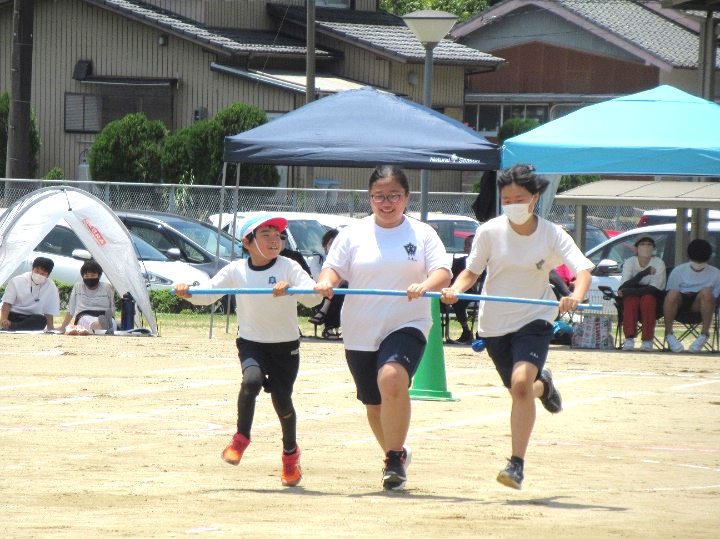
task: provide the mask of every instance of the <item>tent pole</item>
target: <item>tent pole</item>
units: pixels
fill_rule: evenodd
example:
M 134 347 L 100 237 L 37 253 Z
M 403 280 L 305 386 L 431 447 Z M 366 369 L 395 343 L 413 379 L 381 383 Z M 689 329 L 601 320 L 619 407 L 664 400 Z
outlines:
M 219 264 L 218 262 L 219 258 L 221 233 L 221 227 L 222 225 L 221 220 L 224 207 L 224 199 L 226 180 L 227 166 L 227 162 L 223 162 L 222 179 L 220 198 L 219 218 L 216 243 L 215 264 L 215 273 L 217 273 Z M 212 339 L 213 333 L 213 327 L 215 308 L 215 302 L 211 306 L 209 335 L 209 339 Z
M 233 194 L 233 211 L 232 220 L 230 224 L 231 235 L 233 239 L 233 243 L 236 236 L 236 219 L 238 210 L 239 188 L 240 173 L 241 163 L 236 163 L 235 186 Z M 226 333 L 229 333 L 230 315 L 230 308 L 231 302 L 229 297 L 228 300 L 228 308 L 226 312 Z M 234 248 L 231 247 L 230 260 L 232 264 L 234 257 Z

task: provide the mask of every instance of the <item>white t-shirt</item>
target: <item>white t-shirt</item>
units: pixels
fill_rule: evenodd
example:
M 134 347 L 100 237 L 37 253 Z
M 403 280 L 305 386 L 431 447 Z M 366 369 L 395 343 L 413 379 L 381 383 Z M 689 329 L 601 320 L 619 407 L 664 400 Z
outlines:
M 264 343 L 289 342 L 298 339 L 300 335 L 297 318 L 297 301 L 311 308 L 322 301 L 321 295 L 307 294 L 289 295 L 274 297 L 270 294 L 235 294 L 238 329 L 237 336 L 247 340 Z M 226 266 L 207 282 L 201 283 L 200 288 L 272 288 L 277 282 L 288 282 L 292 288 L 314 288 L 315 282 L 302 268 L 298 263 L 283 256 L 278 256 L 270 265 L 259 267 L 251 266 L 250 259 L 240 259 Z M 195 305 L 208 305 L 220 299 L 222 295 L 203 295 L 197 294 L 188 299 Z
M 440 268 L 450 269 L 444 246 L 434 229 L 425 223 L 406 217 L 399 226 L 387 229 L 376 225 L 373 216 L 369 216 L 341 229 L 331 247 L 323 268 L 331 268 L 354 289 L 371 289 L 406 290 L 410 284 L 424 282 L 431 273 Z M 349 350 L 366 351 L 376 351 L 384 338 L 392 332 L 405 327 L 417 328 L 427 337 L 432 324 L 429 298 L 420 298 L 408 301 L 407 297 L 372 295 L 346 295 L 341 313 L 344 347 Z
M 693 271 L 689 262 L 676 266 L 671 272 L 668 278 L 666 290 L 678 290 L 682 293 L 697 293 L 701 288 L 711 287 L 713 290 L 713 297 L 720 297 L 720 270 L 713 266 L 708 265 L 700 272 Z
M 536 230 L 529 236 L 520 235 L 512 229 L 506 216 L 502 215 L 483 224 L 478 228 L 466 266 L 472 272 L 479 275 L 487 268 L 482 294 L 492 296 L 548 300 L 557 300 L 549 282 L 549 270 L 565 263 L 575 276 L 579 271 L 593 268 L 594 264 L 585 258 L 570 236 L 559 226 L 540 217 Z M 552 323 L 558 315 L 558 308 L 553 306 L 491 301 L 480 301 L 479 333 L 484 336 L 500 336 L 514 332 L 534 320 L 545 320 Z
M 652 256 L 647 266 L 641 267 L 638 256 L 634 256 L 624 261 L 622 273 L 621 285 L 628 281 L 640 272 L 650 266 L 656 270 L 654 275 L 647 275 L 642 278 L 637 286 L 639 287 L 652 286 L 660 290 L 664 290 L 667 277 L 666 272 L 666 266 L 660 257 Z
M 74 286 L 67 307 L 67 312 L 74 316 L 84 311 L 108 311 L 114 313 L 115 309 L 115 303 L 114 290 L 111 284 L 106 282 L 101 281 L 95 289 L 90 289 L 82 282 L 77 282 Z
M 49 277 L 43 284 L 39 286 L 33 283 L 31 279 L 32 272 L 26 272 L 11 279 L 8 283 L 1 302 L 12 305 L 11 312 L 26 315 L 36 314 L 47 315 L 58 315 L 60 311 L 59 296 L 58 290 L 54 282 Z

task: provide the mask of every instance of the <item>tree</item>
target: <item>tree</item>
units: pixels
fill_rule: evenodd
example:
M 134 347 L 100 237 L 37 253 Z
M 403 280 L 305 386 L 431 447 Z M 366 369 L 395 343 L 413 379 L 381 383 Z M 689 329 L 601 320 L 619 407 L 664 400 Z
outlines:
M 439 10 L 449 12 L 458 16 L 458 22 L 463 22 L 489 7 L 489 0 L 380 0 L 380 7 L 384 10 L 399 16 L 419 10 Z
M 267 115 L 263 110 L 251 105 L 237 103 L 217 113 L 213 119 L 200 121 L 167 137 L 162 145 L 161 154 L 163 180 L 170 183 L 190 183 L 204 185 L 215 185 L 219 183 L 223 162 L 224 138 L 249 130 L 267 122 Z M 265 165 L 242 165 L 240 182 L 242 185 L 265 186 L 277 186 L 279 179 L 275 166 Z M 232 177 L 234 173 L 234 165 L 228 167 L 228 177 Z
M 6 168 L 8 129 L 8 125 L 10 98 L 8 91 L 0 94 L 0 173 L 4 176 Z M 30 144 L 30 174 L 32 178 L 37 177 L 39 166 L 39 154 L 41 142 L 37 127 L 37 120 L 34 111 L 31 111 Z
M 91 177 L 96 180 L 122 182 L 156 182 L 161 178 L 160 155 L 160 144 L 169 131 L 160 120 L 149 120 L 143 113 L 134 113 L 109 123 L 98 135 L 89 152 L 89 162 Z

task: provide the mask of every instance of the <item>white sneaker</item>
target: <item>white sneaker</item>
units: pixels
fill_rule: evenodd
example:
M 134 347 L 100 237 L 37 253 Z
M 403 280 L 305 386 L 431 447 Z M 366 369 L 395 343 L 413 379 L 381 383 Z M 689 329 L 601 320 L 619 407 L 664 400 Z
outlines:
M 643 340 L 641 345 L 640 350 L 644 352 L 653 352 L 654 347 L 653 346 L 653 342 L 652 340 L 648 341 Z
M 689 352 L 702 352 L 708 340 L 708 335 L 700 334 L 689 347 Z
M 635 342 L 634 338 L 626 338 L 622 347 L 623 352 L 624 351 L 629 351 L 634 350 L 635 346 Z
M 684 347 L 678 340 L 674 335 L 666 335 L 665 340 L 670 350 L 675 353 L 679 353 L 684 351 Z

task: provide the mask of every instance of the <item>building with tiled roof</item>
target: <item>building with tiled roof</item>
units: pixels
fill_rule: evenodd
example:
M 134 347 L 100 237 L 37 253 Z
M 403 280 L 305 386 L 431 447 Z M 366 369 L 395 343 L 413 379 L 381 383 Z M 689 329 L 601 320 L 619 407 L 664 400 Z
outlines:
M 236 0 L 34 0 L 32 103 L 41 136 L 40 175 L 59 165 L 72 180 L 82 155 L 89 148 L 98 132 L 109 122 L 132 112 L 144 112 L 149 118 L 162 120 L 172 132 L 239 102 L 259 106 L 272 118 L 304 105 L 306 92 L 306 13 L 303 0 L 290 0 L 282 3 Z M 367 85 L 422 103 L 424 49 L 399 17 L 377 10 L 374 0 L 316 0 L 316 97 Z M 492 72 L 505 62 L 500 58 L 446 39 L 434 49 L 433 107 L 456 119 L 463 118 L 465 74 Z M 0 0 L 0 92 L 9 91 L 13 0 Z M 368 172 L 315 169 L 316 176 L 341 179 L 343 187 L 366 187 Z M 438 173 L 433 185 L 443 190 L 461 190 L 460 173 Z M 303 185 L 302 171 L 290 169 L 288 185 Z
M 519 115 L 535 118 L 544 123 L 587 104 L 665 84 L 699 95 L 699 75 L 700 13 L 687 12 L 666 8 L 657 0 L 503 0 L 450 32 L 462 44 L 507 59 L 508 64 L 495 73 L 469 78 L 464 120 L 489 137 L 495 136 L 498 126 L 510 116 Z

